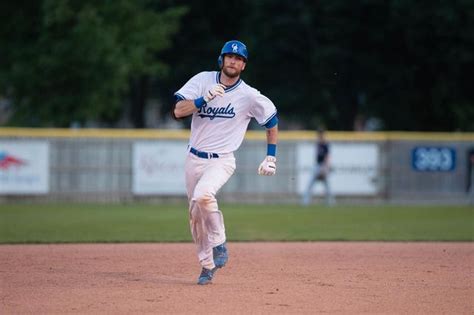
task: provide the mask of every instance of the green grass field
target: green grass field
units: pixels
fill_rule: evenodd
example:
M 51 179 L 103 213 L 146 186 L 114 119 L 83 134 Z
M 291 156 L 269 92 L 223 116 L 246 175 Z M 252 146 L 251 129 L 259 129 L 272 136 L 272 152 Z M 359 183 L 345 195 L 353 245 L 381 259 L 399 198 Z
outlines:
M 228 241 L 333 241 L 337 240 L 358 241 L 474 241 L 474 208 L 466 206 L 339 206 L 329 208 L 324 206 L 302 207 L 295 205 L 245 205 L 224 204 L 220 206 L 224 214 Z M 86 204 L 0 204 L 0 243 L 71 243 L 94 242 L 187 242 L 191 240 L 188 224 L 188 217 L 186 204 L 149 205 L 139 204 L 116 205 Z

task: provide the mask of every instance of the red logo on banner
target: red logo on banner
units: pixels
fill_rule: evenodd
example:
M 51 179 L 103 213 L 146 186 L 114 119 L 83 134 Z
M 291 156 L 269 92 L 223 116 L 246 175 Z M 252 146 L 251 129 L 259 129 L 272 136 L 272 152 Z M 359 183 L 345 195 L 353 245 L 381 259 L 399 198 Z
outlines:
M 26 162 L 14 156 L 10 155 L 5 152 L 0 152 L 0 170 L 6 170 L 12 167 L 16 166 L 16 167 L 24 165 L 26 165 Z

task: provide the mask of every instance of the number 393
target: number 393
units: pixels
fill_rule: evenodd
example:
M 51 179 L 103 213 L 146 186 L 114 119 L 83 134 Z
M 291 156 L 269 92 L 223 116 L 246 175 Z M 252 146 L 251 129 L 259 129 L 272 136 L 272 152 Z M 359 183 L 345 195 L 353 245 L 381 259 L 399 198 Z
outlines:
M 413 168 L 417 171 L 452 171 L 455 169 L 456 161 L 456 152 L 453 148 L 443 147 L 415 147 L 412 151 L 412 164 Z

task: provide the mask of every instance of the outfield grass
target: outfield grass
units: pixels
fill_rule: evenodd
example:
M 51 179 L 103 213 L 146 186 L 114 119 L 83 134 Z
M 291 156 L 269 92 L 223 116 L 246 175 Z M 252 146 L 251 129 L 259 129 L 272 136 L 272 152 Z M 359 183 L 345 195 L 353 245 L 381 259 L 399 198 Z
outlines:
M 379 241 L 474 241 L 474 211 L 472 207 L 459 206 L 338 206 L 329 208 L 322 206 L 303 207 L 295 205 L 241 205 L 225 204 L 221 206 L 224 213 L 228 241 L 318 241 L 322 240 Z M 0 243 L 69 243 L 92 242 L 185 242 L 191 241 L 188 225 L 188 217 L 186 204 L 153 205 L 133 204 L 124 205 L 78 204 L 16 204 L 0 205 Z

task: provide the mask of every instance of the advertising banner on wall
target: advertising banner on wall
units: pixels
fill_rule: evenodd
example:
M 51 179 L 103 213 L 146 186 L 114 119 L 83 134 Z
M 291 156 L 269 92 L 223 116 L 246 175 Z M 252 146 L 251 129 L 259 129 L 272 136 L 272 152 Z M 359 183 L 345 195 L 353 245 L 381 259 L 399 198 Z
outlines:
M 453 172 L 456 168 L 456 149 L 449 147 L 416 147 L 412 149 L 412 167 L 415 171 L 422 172 Z
M 49 192 L 49 143 L 41 141 L 0 141 L 0 194 L 45 194 Z
M 187 147 L 185 143 L 181 142 L 162 141 L 158 142 L 134 142 L 133 149 L 133 186 L 132 184 L 133 193 L 139 195 L 185 195 L 184 165 Z
M 338 195 L 376 195 L 381 190 L 378 184 L 380 157 L 379 149 L 376 144 L 368 143 L 330 143 L 330 151 L 331 171 L 328 177 L 329 183 L 333 194 Z M 315 164 L 316 149 L 314 143 L 300 143 L 297 148 L 298 172 L 298 193 L 303 194 L 310 180 L 312 168 Z M 316 195 L 324 194 L 324 186 L 317 182 L 313 187 L 313 193 Z

